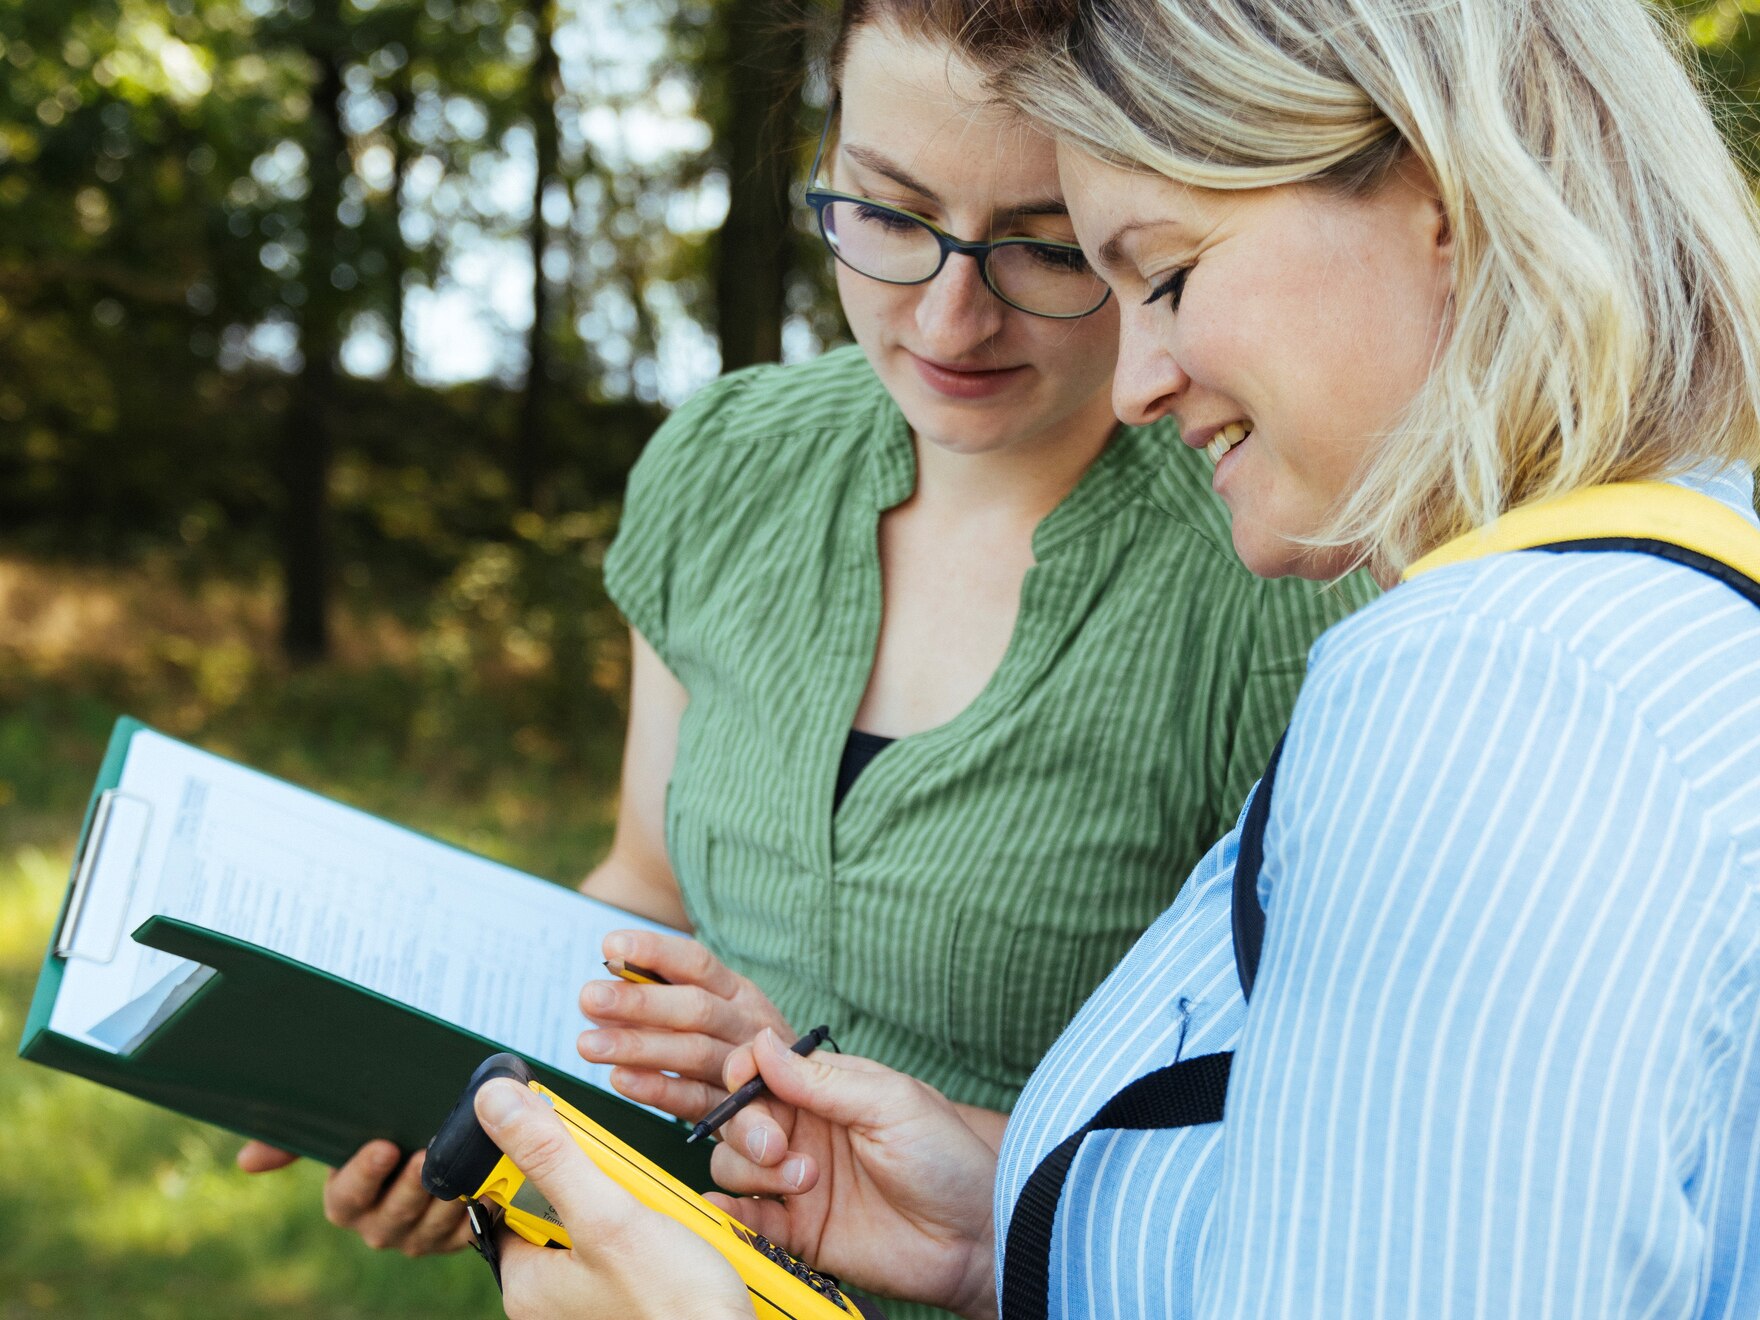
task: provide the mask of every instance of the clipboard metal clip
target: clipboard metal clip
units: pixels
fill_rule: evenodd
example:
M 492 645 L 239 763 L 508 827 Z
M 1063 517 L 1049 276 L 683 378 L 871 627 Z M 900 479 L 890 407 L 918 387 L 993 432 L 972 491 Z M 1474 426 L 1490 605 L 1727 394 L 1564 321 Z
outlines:
M 113 959 L 131 901 L 152 814 L 150 802 L 109 788 L 100 794 L 85 847 L 77 862 L 64 917 L 53 946 L 57 957 L 77 956 L 101 963 Z

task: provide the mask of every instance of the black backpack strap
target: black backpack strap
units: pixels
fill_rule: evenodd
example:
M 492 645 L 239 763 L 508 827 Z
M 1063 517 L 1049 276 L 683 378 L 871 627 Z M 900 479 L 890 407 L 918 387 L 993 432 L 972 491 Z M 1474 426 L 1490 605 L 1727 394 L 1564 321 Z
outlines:
M 1143 1076 L 1115 1095 L 1082 1127 L 1065 1139 L 1034 1169 L 1017 1201 L 1007 1235 L 1003 1267 L 1002 1320 L 1043 1320 L 1047 1316 L 1051 1238 L 1060 1194 L 1079 1146 L 1090 1133 L 1101 1130 L 1178 1128 L 1222 1121 L 1233 1054 L 1229 1051 L 1182 1061 Z M 1250 998 L 1260 958 L 1266 919 L 1257 892 L 1273 789 L 1287 731 L 1276 744 L 1242 823 L 1232 889 L 1232 924 L 1236 969 L 1244 996 Z M 1617 551 L 1651 554 L 1705 573 L 1760 607 L 1760 584 L 1722 561 L 1664 541 L 1642 538 L 1606 537 L 1524 547 L 1552 552 Z
M 1275 745 L 1242 826 L 1233 886 L 1233 936 L 1237 975 L 1245 998 L 1250 999 L 1261 954 L 1266 916 L 1258 900 L 1257 883 L 1263 860 L 1263 842 L 1277 767 L 1288 731 Z M 1549 543 L 1528 548 L 1555 553 L 1606 551 L 1646 554 L 1685 566 L 1712 578 L 1760 607 L 1760 583 L 1718 559 L 1666 541 L 1637 537 L 1599 537 Z
M 1221 1121 L 1233 1053 L 1218 1053 L 1182 1061 L 1140 1077 L 1111 1098 L 1089 1122 L 1068 1137 L 1040 1162 L 1028 1179 L 1016 1203 L 1006 1237 L 1000 1314 L 1003 1320 L 1043 1320 L 1047 1317 L 1050 1249 L 1057 1206 L 1067 1174 L 1081 1142 L 1093 1131 L 1117 1129 L 1166 1129 Z
M 1258 900 L 1257 883 L 1263 861 L 1263 841 L 1268 822 L 1275 776 L 1288 730 L 1278 739 L 1249 805 L 1241 830 L 1233 880 L 1233 946 L 1238 978 L 1245 998 L 1250 998 L 1262 947 L 1266 915 Z
M 1636 537 L 1599 537 L 1557 542 L 1531 547 L 1535 550 L 1556 553 L 1598 551 L 1640 553 L 1671 561 L 1712 578 L 1760 608 L 1760 583 L 1734 567 L 1708 555 L 1666 541 Z

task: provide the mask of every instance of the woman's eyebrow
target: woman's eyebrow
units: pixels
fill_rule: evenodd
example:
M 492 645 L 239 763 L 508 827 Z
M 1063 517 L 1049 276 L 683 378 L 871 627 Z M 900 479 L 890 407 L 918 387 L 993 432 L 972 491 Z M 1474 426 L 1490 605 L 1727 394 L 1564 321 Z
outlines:
M 1095 255 L 1095 266 L 1106 269 L 1118 269 L 1130 263 L 1125 251 L 1127 241 L 1136 234 L 1164 222 L 1148 221 L 1135 221 L 1121 226 L 1101 245 Z
M 878 151 L 859 145 L 846 145 L 841 149 L 850 157 L 870 170 L 886 177 L 938 205 L 942 202 L 934 191 Z
M 1028 202 L 1004 208 L 1002 213 L 1017 217 L 1040 216 L 1049 216 L 1068 217 L 1068 208 L 1063 199 L 1056 197 L 1048 197 L 1043 199 Z
M 861 145 L 845 145 L 841 150 L 859 164 L 916 193 L 937 206 L 943 205 L 942 200 L 935 191 L 878 151 Z M 1068 207 L 1061 197 L 1048 196 L 997 209 L 997 215 L 1015 217 L 1042 216 L 1068 216 Z

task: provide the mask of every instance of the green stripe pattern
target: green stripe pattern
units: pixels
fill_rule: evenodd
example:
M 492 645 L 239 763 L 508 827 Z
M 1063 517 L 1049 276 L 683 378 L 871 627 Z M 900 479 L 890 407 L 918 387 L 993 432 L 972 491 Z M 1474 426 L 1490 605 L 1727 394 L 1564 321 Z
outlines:
M 953 721 L 885 748 L 833 813 L 834 774 L 874 658 L 882 605 L 877 520 L 913 491 L 916 458 L 906 423 L 856 348 L 793 367 L 758 367 L 720 379 L 681 408 L 649 443 L 630 480 L 622 526 L 604 568 L 611 596 L 690 693 L 665 811 L 668 850 L 697 934 L 723 961 L 763 986 L 799 1031 L 826 1022 L 842 1046 L 924 1079 L 958 1101 L 1008 1110 L 1033 1067 L 1087 996 L 1173 898 L 1194 863 L 1231 824 L 1291 709 L 1313 638 L 1373 593 L 1362 579 L 1331 586 L 1254 579 L 1232 554 L 1226 511 L 1209 489 L 1209 461 L 1179 443 L 1172 424 L 1121 429 L 1075 490 L 1038 527 L 1013 642 L 987 688 Z

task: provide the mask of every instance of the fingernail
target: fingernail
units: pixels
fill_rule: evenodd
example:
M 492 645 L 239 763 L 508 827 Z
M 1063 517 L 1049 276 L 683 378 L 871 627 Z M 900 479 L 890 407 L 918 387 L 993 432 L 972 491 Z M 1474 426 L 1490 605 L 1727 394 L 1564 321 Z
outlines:
M 768 1133 L 766 1129 L 760 1128 L 754 1130 L 748 1135 L 746 1143 L 749 1156 L 755 1161 L 761 1162 L 767 1149 L 768 1143 Z
M 792 1188 L 798 1189 L 803 1183 L 806 1170 L 804 1159 L 789 1159 L 782 1168 L 782 1175 L 785 1182 Z
M 601 1031 L 591 1031 L 583 1034 L 579 1042 L 580 1051 L 585 1055 L 599 1056 L 610 1051 L 612 1040 L 609 1032 Z
M 614 1001 L 614 994 L 611 985 L 607 982 L 591 982 L 586 987 L 584 992 L 586 1001 L 589 1007 L 597 1009 L 607 1009 L 611 1007 Z
M 475 1104 L 476 1112 L 480 1120 L 490 1125 L 499 1126 L 515 1120 L 525 1106 L 526 1091 L 509 1079 L 494 1079 L 485 1084 L 479 1091 Z
M 627 957 L 632 951 L 632 941 L 628 936 L 613 934 L 606 938 L 603 945 L 603 952 L 609 957 L 616 958 Z

